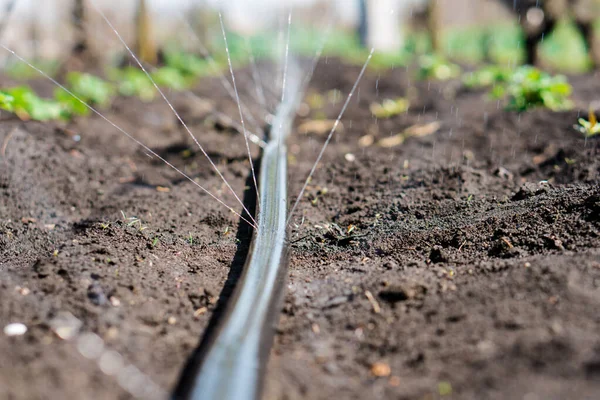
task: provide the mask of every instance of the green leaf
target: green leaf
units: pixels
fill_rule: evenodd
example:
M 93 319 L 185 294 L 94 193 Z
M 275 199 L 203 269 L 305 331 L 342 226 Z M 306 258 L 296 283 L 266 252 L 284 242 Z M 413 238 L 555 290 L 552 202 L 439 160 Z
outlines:
M 100 78 L 87 73 L 71 72 L 67 76 L 68 87 L 75 95 L 85 102 L 93 105 L 106 106 L 110 103 L 115 93 L 115 87 L 110 83 L 105 81 Z
M 41 121 L 46 121 L 50 120 L 63 119 L 66 117 L 64 113 L 64 108 L 60 103 L 53 100 L 43 99 L 39 97 L 28 87 L 24 86 L 20 86 L 6 91 L 7 94 L 13 97 L 13 112 L 22 119 L 26 120 L 31 119 Z
M 171 67 L 162 67 L 151 73 L 152 77 L 158 85 L 170 88 L 176 90 L 183 90 L 189 87 L 191 80 L 186 78 L 178 69 Z
M 0 109 L 7 110 L 5 111 L 13 112 L 14 110 L 14 97 L 10 94 L 4 91 L 0 91 Z
M 487 66 L 468 74 L 463 75 L 463 84 L 469 88 L 478 88 L 490 86 L 507 82 L 511 75 L 511 70 L 508 68 L 500 66 L 490 65 L 492 66 Z
M 419 58 L 418 78 L 423 80 L 427 79 L 446 80 L 457 77 L 460 73 L 460 67 L 457 65 L 449 62 L 440 56 L 429 54 L 431 55 L 424 55 Z
M 406 112 L 408 109 L 410 104 L 408 100 L 404 98 L 398 98 L 394 100 L 390 99 L 385 100 L 381 103 L 375 103 L 371 104 L 370 109 L 371 112 L 375 117 L 385 119 Z
M 62 104 L 65 111 L 69 116 L 69 117 L 73 115 L 87 116 L 90 111 L 88 107 L 70 94 L 59 88 L 55 90 L 54 96 L 57 101 Z
M 563 75 L 552 76 L 532 66 L 523 66 L 516 69 L 513 74 L 509 77 L 506 83 L 502 84 L 503 88 L 502 91 L 495 86 L 492 90 L 492 96 L 498 97 L 504 93 L 508 98 L 507 109 L 521 112 L 533 107 L 544 107 L 555 111 L 562 110 L 566 110 L 572 108 L 573 104 L 569 97 L 572 91 L 572 88 Z
M 211 75 L 219 71 L 215 71 L 215 66 L 219 70 L 219 66 L 208 61 L 196 55 L 178 51 L 167 51 L 165 54 L 165 65 L 179 71 L 183 75 L 190 77 L 198 77 Z
M 126 96 L 139 96 L 142 100 L 147 101 L 154 99 L 156 91 L 152 83 L 141 69 L 131 67 L 127 67 L 123 69 L 114 69 L 109 72 L 109 77 L 113 80 L 118 82 L 118 90 L 121 95 Z

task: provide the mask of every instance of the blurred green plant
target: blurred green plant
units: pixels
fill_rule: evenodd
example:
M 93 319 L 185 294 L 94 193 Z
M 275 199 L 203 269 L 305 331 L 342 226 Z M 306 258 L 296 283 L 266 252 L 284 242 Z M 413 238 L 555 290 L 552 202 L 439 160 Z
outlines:
M 12 95 L 5 91 L 0 91 L 0 109 L 12 112 L 14 111 L 14 98 Z
M 71 115 L 80 115 L 84 116 L 89 114 L 90 110 L 82 101 L 90 105 L 104 107 L 108 106 L 111 102 L 116 92 L 116 88 L 113 84 L 93 75 L 87 73 L 73 72 L 69 72 L 66 78 L 66 84 L 68 88 L 77 98 L 59 88 L 55 89 L 54 97 L 64 107 L 66 112 Z
M 206 59 L 194 54 L 182 51 L 171 49 L 167 49 L 164 53 L 164 58 L 165 66 L 175 69 L 180 72 L 180 74 L 187 78 L 194 77 L 211 76 L 223 69 L 226 66 L 217 64 L 217 60 L 213 64 Z
M 65 114 L 63 119 L 70 119 L 73 115 L 87 116 L 90 112 L 89 108 L 83 103 L 79 100 L 63 90 L 57 87 L 54 94 L 57 101 L 62 105 L 65 110 Z M 82 98 L 79 98 L 83 101 L 86 101 Z
M 419 57 L 417 74 L 417 78 L 423 80 L 429 79 L 442 80 L 447 80 L 459 76 L 460 72 L 460 68 L 459 66 L 448 61 L 440 55 L 428 54 Z
M 156 96 L 156 91 L 152 83 L 141 69 L 130 66 L 120 69 L 112 69 L 108 71 L 108 76 L 111 81 L 117 82 L 118 93 L 125 96 L 136 96 L 145 101 L 151 101 Z
M 398 98 L 396 99 L 387 99 L 380 103 L 372 103 L 370 106 L 370 110 L 373 115 L 378 118 L 382 119 L 389 118 L 393 116 L 398 115 L 405 112 L 409 109 L 410 103 L 407 99 L 403 98 Z
M 512 72 L 510 68 L 496 65 L 488 65 L 472 72 L 467 73 L 463 75 L 462 80 L 464 85 L 469 88 L 479 88 L 486 87 L 507 82 L 510 77 Z
M 187 76 L 183 74 L 180 70 L 172 67 L 167 66 L 165 67 L 161 67 L 152 72 L 151 75 L 156 84 L 160 86 L 169 88 L 175 90 L 184 90 L 190 86 L 194 80 L 194 76 Z
M 5 90 L 0 91 L 0 108 L 13 113 L 23 120 L 50 121 L 48 120 L 66 119 L 70 116 L 69 111 L 60 102 L 53 100 L 45 99 L 38 97 L 32 89 L 26 86 L 21 86 Z
M 539 51 L 541 62 L 556 70 L 572 73 L 580 73 L 589 70 L 591 63 L 586 47 L 584 39 L 572 21 L 568 20 L 564 20 L 559 22 L 554 30 L 543 40 L 539 46 Z
M 554 111 L 565 110 L 572 108 L 573 104 L 569 97 L 572 91 L 572 87 L 567 81 L 566 77 L 559 75 L 553 76 L 534 67 L 530 66 L 521 66 L 512 73 L 505 85 L 496 85 L 492 94 L 496 98 L 504 97 L 508 98 L 507 109 L 521 112 L 533 107 L 544 107 Z
M 593 110 L 590 108 L 588 116 L 588 120 L 581 118 L 578 119 L 578 124 L 574 125 L 575 129 L 583 134 L 587 138 L 597 135 L 600 135 L 600 125 L 597 120 L 596 116 Z
M 524 60 L 523 44 L 523 36 L 518 24 L 503 24 L 505 23 L 492 26 L 475 26 L 447 29 L 442 36 L 442 45 L 443 53 L 453 59 L 464 63 L 473 64 L 484 62 L 486 61 L 501 64 L 512 64 L 519 63 Z
M 104 107 L 109 105 L 116 92 L 116 90 L 113 84 L 88 73 L 71 72 L 67 74 L 66 81 L 69 88 L 74 94 L 84 101 L 93 105 L 98 105 Z

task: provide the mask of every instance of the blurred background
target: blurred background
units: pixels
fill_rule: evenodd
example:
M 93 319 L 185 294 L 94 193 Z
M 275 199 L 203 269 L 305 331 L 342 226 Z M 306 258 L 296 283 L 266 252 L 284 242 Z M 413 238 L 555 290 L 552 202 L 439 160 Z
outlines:
M 373 47 L 386 56 L 382 63 L 405 64 L 407 53 L 424 53 L 432 48 L 459 62 L 468 63 L 487 61 L 515 64 L 525 61 L 524 46 L 526 33 L 519 21 L 524 18 L 539 24 L 543 21 L 545 8 L 539 13 L 516 14 L 506 4 L 517 4 L 525 1 L 492 0 L 226 0 L 94 0 L 94 4 L 104 11 L 122 36 L 132 45 L 142 42 L 150 43 L 158 49 L 175 45 L 186 51 L 197 51 L 197 42 L 190 39 L 190 29 L 209 48 L 217 42 L 220 32 L 216 11 L 221 9 L 229 30 L 245 38 L 263 35 L 262 49 L 271 46 L 265 39 L 274 37 L 273 32 L 283 32 L 289 10 L 293 10 L 292 39 L 297 49 L 313 51 L 329 26 L 333 28 L 327 42 L 327 51 L 350 58 L 362 56 L 359 47 Z M 65 59 L 84 34 L 88 52 L 109 60 L 122 52 L 122 46 L 88 0 L 0 0 L 1 42 L 23 56 L 40 61 Z M 562 2 L 564 10 L 551 34 L 543 39 L 540 48 L 540 59 L 547 67 L 570 72 L 583 71 L 592 66 L 584 39 L 576 24 L 578 16 L 565 7 L 567 0 L 549 0 L 543 3 Z M 590 4 L 583 13 L 595 19 L 594 28 L 598 33 L 600 10 L 597 0 L 578 0 Z M 85 11 L 80 24 L 75 17 L 78 2 L 82 4 Z M 5 64 L 11 60 L 6 52 L 1 59 Z

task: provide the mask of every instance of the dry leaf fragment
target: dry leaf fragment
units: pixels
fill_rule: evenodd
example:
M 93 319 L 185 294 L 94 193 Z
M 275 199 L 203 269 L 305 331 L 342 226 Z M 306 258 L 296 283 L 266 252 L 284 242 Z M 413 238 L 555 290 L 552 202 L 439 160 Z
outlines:
M 371 146 L 374 142 L 375 140 L 373 136 L 374 135 L 368 134 L 361 137 L 358 142 L 359 147 L 367 147 Z
M 400 145 L 404 142 L 405 138 L 404 134 L 400 133 L 386 138 L 384 138 L 378 141 L 377 144 L 380 147 L 386 148 L 390 148 L 395 147 Z
M 302 123 L 298 128 L 298 132 L 301 134 L 314 134 L 323 135 L 328 133 L 334 128 L 336 121 L 334 120 L 310 120 Z M 342 123 L 340 122 L 335 130 L 339 131 L 343 131 L 344 128 Z
M 421 137 L 430 135 L 438 131 L 441 127 L 441 123 L 436 121 L 422 125 L 415 125 L 411 126 L 404 131 L 404 137 Z

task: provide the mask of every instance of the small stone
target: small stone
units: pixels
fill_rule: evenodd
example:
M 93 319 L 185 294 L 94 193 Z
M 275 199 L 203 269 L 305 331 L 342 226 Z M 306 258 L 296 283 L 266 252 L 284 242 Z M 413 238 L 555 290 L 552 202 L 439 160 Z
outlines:
M 120 301 L 117 297 L 113 296 L 112 295 L 109 299 L 110 302 L 113 307 L 117 307 L 120 306 L 121 302 Z
M 75 337 L 79 332 L 82 326 L 82 322 L 72 314 L 68 312 L 61 312 L 49 322 L 50 327 L 58 337 L 64 340 L 69 340 Z
M 174 325 L 177 321 L 176 317 L 170 316 L 167 321 L 169 325 Z
M 382 362 L 375 362 L 371 367 L 371 372 L 374 376 L 379 377 L 387 377 L 391 374 L 391 370 L 390 366 L 386 363 Z
M 354 162 L 356 160 L 356 156 L 354 154 L 350 153 L 346 153 L 345 156 L 344 155 L 346 161 L 350 162 Z
M 367 147 L 371 146 L 374 142 L 375 140 L 373 136 L 373 135 L 368 134 L 363 136 L 359 139 L 358 144 L 361 147 Z
M 113 340 L 117 338 L 119 334 L 118 328 L 117 328 L 113 326 L 109 328 L 106 333 L 106 338 L 110 340 Z
M 313 333 L 318 334 L 320 333 L 320 328 L 318 324 L 314 323 L 313 323 L 311 327 L 313 332 Z
M 4 327 L 4 333 L 5 335 L 10 337 L 15 336 L 20 336 L 26 333 L 28 329 L 24 324 L 20 323 L 10 323 Z
M 16 286 L 15 289 L 17 292 L 23 296 L 27 296 L 31 292 L 29 288 L 18 286 Z

